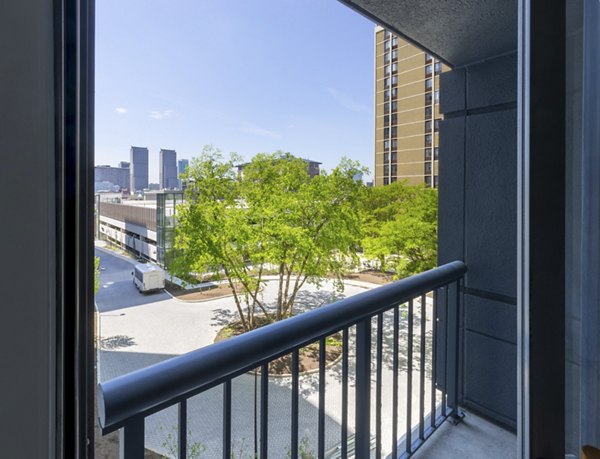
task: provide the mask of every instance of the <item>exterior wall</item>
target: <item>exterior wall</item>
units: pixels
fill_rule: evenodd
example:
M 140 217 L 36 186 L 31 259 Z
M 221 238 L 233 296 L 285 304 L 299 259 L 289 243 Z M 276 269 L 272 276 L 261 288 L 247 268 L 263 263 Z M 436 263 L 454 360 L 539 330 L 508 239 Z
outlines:
M 148 149 L 143 147 L 138 147 L 132 146 L 130 152 L 130 192 L 133 193 L 148 188 Z
M 426 184 L 430 186 L 437 186 L 438 124 L 442 117 L 438 109 L 440 73 L 449 69 L 419 49 L 379 27 L 375 31 L 375 185 L 383 185 L 404 179 L 411 184 Z
M 462 366 L 461 371 L 462 400 L 464 405 L 508 427 L 516 428 L 517 369 L 516 334 L 516 317 L 517 151 L 517 57 L 515 53 L 449 71 L 441 76 L 441 110 L 444 116 L 440 129 L 439 264 L 464 259 L 469 269 L 464 282 L 461 337 Z
M 5 222 L 2 226 L 2 264 L 0 277 L 2 314 L 0 325 L 0 361 L 2 365 L 0 380 L 0 456 L 8 458 L 33 458 L 54 457 L 55 419 L 55 364 L 53 357 L 57 352 L 55 345 L 56 277 L 55 192 L 55 142 L 53 18 L 53 3 L 38 0 L 0 2 L 0 42 L 4 44 L 0 50 L 0 106 L 5 108 L 0 125 L 0 149 L 3 153 L 0 171 L 0 187 L 3 197 L 0 212 Z M 20 190 L 17 197 L 14 190 Z
M 178 188 L 177 170 L 176 151 L 174 150 L 169 150 L 161 149 L 159 153 L 159 185 L 160 189 L 171 189 Z

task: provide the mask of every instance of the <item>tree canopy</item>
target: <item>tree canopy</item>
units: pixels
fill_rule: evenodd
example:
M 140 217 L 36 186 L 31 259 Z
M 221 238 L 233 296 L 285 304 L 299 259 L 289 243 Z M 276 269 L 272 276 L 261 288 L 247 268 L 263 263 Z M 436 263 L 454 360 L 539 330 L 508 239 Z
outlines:
M 201 156 L 192 161 L 184 177 L 190 185 L 186 191 L 184 203 L 179 207 L 175 243 L 175 256 L 171 268 L 174 273 L 205 272 L 211 271 L 221 273 L 232 290 L 242 326 L 247 330 L 257 327 L 257 316 L 272 322 L 291 316 L 298 291 L 307 282 L 317 283 L 326 275 L 333 276 L 341 285 L 341 278 L 348 259 L 355 257 L 361 234 L 360 204 L 362 184 L 352 178 L 363 170 L 358 163 L 345 159 L 331 172 L 310 178 L 306 162 L 287 153 L 258 154 L 238 172 L 235 162 L 237 158 L 226 160 L 219 151 L 209 146 L 205 148 Z M 278 284 L 277 304 L 273 307 L 265 303 L 260 292 L 267 273 L 275 273 Z
M 412 186 L 402 182 L 396 182 L 386 186 L 364 189 L 361 210 L 363 226 L 363 248 L 366 257 L 377 258 L 382 272 L 393 268 L 396 278 L 406 277 L 435 267 L 437 263 L 437 190 L 420 185 Z

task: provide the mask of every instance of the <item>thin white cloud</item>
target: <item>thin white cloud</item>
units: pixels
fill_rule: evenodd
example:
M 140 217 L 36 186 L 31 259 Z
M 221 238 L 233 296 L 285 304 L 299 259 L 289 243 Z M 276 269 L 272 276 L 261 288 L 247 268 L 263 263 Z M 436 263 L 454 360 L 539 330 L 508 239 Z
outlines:
M 116 108 L 115 109 L 116 113 L 122 115 L 127 113 L 127 109 L 123 107 L 118 107 Z
M 294 129 L 295 127 L 295 125 L 294 124 L 290 124 L 286 126 L 288 130 L 289 129 Z
M 243 132 L 254 135 L 263 137 L 267 137 L 276 139 L 281 138 L 281 135 L 273 131 L 260 127 L 248 122 L 244 122 L 242 125 L 241 130 Z
M 163 119 L 170 118 L 174 115 L 174 110 L 170 109 L 160 111 L 158 110 L 150 111 L 149 116 L 150 118 L 155 119 Z
M 350 96 L 334 88 L 327 88 L 327 92 L 333 97 L 338 104 L 347 109 L 359 113 L 366 112 L 369 110 L 368 107 L 355 100 Z

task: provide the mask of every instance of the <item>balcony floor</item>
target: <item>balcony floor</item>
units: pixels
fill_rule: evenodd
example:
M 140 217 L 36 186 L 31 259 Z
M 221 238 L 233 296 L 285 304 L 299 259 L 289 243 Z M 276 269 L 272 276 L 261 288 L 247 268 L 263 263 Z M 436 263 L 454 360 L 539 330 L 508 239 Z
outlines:
M 466 412 L 462 423 L 455 426 L 447 420 L 424 444 L 413 457 L 417 459 L 439 458 L 454 459 L 505 459 L 516 458 L 516 450 L 517 440 L 516 435 L 497 426 L 473 414 Z

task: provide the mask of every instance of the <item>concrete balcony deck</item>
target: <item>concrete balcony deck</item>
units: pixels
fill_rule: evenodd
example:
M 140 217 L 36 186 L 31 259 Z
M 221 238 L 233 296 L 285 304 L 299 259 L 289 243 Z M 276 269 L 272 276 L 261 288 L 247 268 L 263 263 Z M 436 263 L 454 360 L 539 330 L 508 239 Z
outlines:
M 507 459 L 516 458 L 517 438 L 515 434 L 493 424 L 469 412 L 465 412 L 465 417 L 460 424 L 454 425 L 447 420 L 424 444 L 413 457 L 417 459 L 443 458 L 450 459 Z

